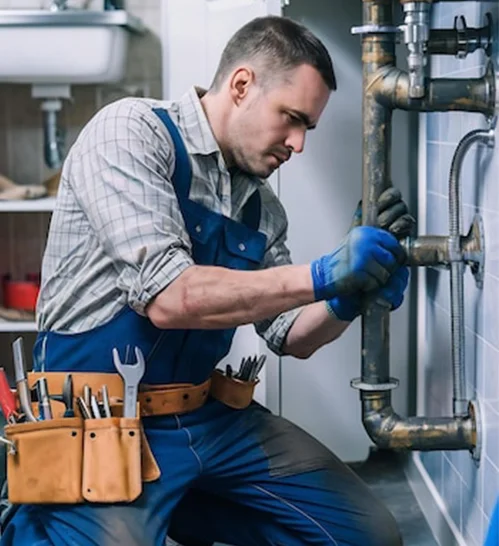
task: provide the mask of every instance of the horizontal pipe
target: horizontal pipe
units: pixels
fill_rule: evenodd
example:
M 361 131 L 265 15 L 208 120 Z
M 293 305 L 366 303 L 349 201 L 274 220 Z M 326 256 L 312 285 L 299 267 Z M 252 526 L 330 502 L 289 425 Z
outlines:
M 377 446 L 388 449 L 409 449 L 421 451 L 440 450 L 474 450 L 477 444 L 475 421 L 472 415 L 461 417 L 412 417 L 402 418 L 392 409 L 390 392 L 365 392 L 361 394 L 362 401 L 363 423 L 367 433 Z
M 431 55 L 435 54 L 446 55 L 458 55 L 462 57 L 474 52 L 481 47 L 487 56 L 491 56 L 492 41 L 492 25 L 488 16 L 487 20 L 488 24 L 483 27 L 477 28 L 467 28 L 461 31 L 457 28 L 451 29 L 431 29 L 427 49 L 427 53 Z
M 395 67 L 388 67 L 380 71 L 376 79 L 371 82 L 371 90 L 377 101 L 388 108 L 426 112 L 447 111 L 457 111 L 478 112 L 490 117 L 495 113 L 496 99 L 495 77 L 492 63 L 489 63 L 486 74 L 480 78 L 453 79 L 447 78 L 431 79 L 427 81 L 427 91 L 425 97 L 421 99 L 410 99 L 409 94 L 409 74 Z
M 405 251 L 407 259 L 406 264 L 412 266 L 427 266 L 446 265 L 450 263 L 448 242 L 449 240 L 447 236 L 435 236 L 422 236 L 415 238 L 406 238 L 400 242 Z

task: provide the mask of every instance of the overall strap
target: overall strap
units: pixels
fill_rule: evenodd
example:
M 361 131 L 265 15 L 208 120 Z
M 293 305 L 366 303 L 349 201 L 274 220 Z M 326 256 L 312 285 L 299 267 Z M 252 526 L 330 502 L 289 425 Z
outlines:
M 172 139 L 175 150 L 175 167 L 172 179 L 173 184 L 179 200 L 183 202 L 187 201 L 189 197 L 192 174 L 190 160 L 189 156 L 182 138 L 178 129 L 165 109 L 161 108 L 153 108 L 153 112 L 157 115 L 164 124 L 168 131 Z
M 261 196 L 258 187 L 255 192 L 251 196 L 243 208 L 242 221 L 246 226 L 256 231 L 260 230 L 259 229 L 261 216 Z
M 167 129 L 174 143 L 176 160 L 172 181 L 178 197 L 181 202 L 186 202 L 189 198 L 190 189 L 192 174 L 190 159 L 184 143 L 178 129 L 165 109 L 159 108 L 154 108 L 153 111 L 161 120 Z M 261 214 L 261 197 L 258 188 L 252 195 L 244 207 L 243 211 L 242 222 L 248 227 L 256 231 L 259 229 Z

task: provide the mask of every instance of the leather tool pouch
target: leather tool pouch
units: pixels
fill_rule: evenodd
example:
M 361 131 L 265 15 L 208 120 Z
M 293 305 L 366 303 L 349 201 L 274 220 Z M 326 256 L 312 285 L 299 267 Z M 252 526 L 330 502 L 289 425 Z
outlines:
M 230 377 L 228 377 L 219 370 L 215 369 L 212 374 L 211 379 L 211 383 L 210 394 L 216 399 L 230 407 L 236 409 L 243 409 L 249 406 L 253 398 L 255 388 L 258 383 L 258 379 L 253 381 L 243 381 Z
M 15 454 L 7 450 L 7 469 L 9 502 L 14 503 L 77 503 L 83 501 L 81 488 L 82 478 L 83 446 L 83 421 L 79 418 L 66 418 L 17 424 L 5 426 L 5 436 L 15 444 Z
M 65 418 L 9 425 L 5 427 L 5 436 L 15 444 L 15 454 L 7 448 L 7 470 L 9 501 L 14 504 L 62 503 L 70 504 L 81 503 L 85 501 L 103 503 L 132 502 L 142 493 L 142 481 L 153 481 L 159 478 L 160 471 L 149 446 L 139 418 L 121 418 L 122 409 L 120 405 L 112 407 L 113 417 L 96 419 Z
M 82 486 L 83 498 L 90 502 L 108 503 L 133 501 L 141 494 L 142 488 L 141 461 L 141 433 L 140 420 L 136 418 L 130 418 L 110 417 L 112 418 L 90 419 L 84 420 L 84 448 Z

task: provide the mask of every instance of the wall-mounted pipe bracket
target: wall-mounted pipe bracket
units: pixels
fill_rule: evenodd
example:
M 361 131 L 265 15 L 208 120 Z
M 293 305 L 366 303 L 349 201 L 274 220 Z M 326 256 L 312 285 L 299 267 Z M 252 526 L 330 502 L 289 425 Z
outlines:
M 482 423 L 482 419 L 478 400 L 470 400 L 468 407 L 468 413 L 474 425 L 473 438 L 473 446 L 470 450 L 471 456 L 475 462 L 478 467 L 480 460 L 482 452 L 482 440 L 483 436 Z
M 483 287 L 485 267 L 485 246 L 484 229 L 482 217 L 477 213 L 474 218 L 468 234 L 461 238 L 461 248 L 462 258 L 469 267 L 474 277 L 477 288 L 482 289 Z

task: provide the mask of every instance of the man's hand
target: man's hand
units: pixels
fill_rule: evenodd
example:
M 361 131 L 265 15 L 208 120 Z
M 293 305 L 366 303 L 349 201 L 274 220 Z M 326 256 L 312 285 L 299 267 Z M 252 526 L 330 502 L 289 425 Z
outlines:
M 377 202 L 378 210 L 378 226 L 392 233 L 397 239 L 401 239 L 410 235 L 416 223 L 414 218 L 408 212 L 407 206 L 403 200 L 400 192 L 397 188 L 390 187 L 381 194 Z M 351 228 L 356 227 L 361 225 L 362 215 L 362 202 L 360 201 L 354 214 L 352 222 Z
M 352 321 L 361 314 L 363 305 L 366 299 L 382 299 L 388 302 L 393 310 L 397 309 L 402 304 L 409 277 L 409 271 L 407 267 L 403 266 L 396 270 L 389 279 L 386 285 L 378 289 L 364 294 L 359 292 L 346 296 L 337 296 L 326 302 L 326 306 L 331 314 L 340 320 L 347 321 Z
M 312 262 L 311 270 L 314 292 L 316 301 L 332 299 L 337 296 L 346 296 L 358 292 L 367 292 L 381 287 L 385 285 L 394 271 L 402 264 L 405 257 L 405 253 L 394 236 L 382 229 L 366 226 L 354 227 L 336 250 Z
M 403 300 L 403 295 L 408 283 L 409 273 L 406 267 L 401 267 L 389 279 L 386 285 L 367 294 L 355 293 L 348 296 L 337 296 L 326 302 L 329 311 L 340 320 L 353 321 L 362 311 L 362 304 L 365 298 L 382 298 L 390 304 L 392 310 L 398 309 Z M 391 187 L 384 191 L 378 199 L 378 226 L 390 232 L 399 240 L 410 235 L 415 224 L 415 220 L 408 212 L 407 206 L 403 200 L 398 189 Z M 360 201 L 354 214 L 351 229 L 360 226 L 362 218 L 362 201 Z

